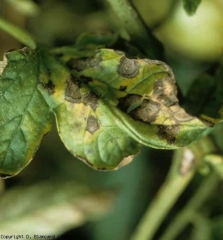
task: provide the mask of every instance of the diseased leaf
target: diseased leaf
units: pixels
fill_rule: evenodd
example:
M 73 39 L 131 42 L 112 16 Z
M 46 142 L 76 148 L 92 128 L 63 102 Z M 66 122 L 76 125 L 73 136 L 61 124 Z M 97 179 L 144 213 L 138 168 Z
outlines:
M 65 145 L 72 154 L 94 168 L 101 170 L 110 170 L 115 169 L 130 162 L 139 150 L 139 145 L 127 134 L 120 129 L 119 129 L 114 120 L 112 113 L 108 107 L 104 104 L 102 100 L 97 100 L 97 106 L 92 108 L 91 103 L 87 102 L 87 105 L 84 101 L 92 101 L 93 95 L 89 95 L 78 103 L 67 101 L 60 105 L 55 110 L 56 118 L 57 118 L 59 134 Z
M 49 108 L 41 93 L 38 91 L 38 83 L 40 70 L 39 63 L 39 57 L 38 52 L 31 51 L 26 48 L 20 50 L 7 53 L 0 65 L 0 169 L 1 177 L 6 177 L 14 175 L 20 171 L 31 161 L 34 154 L 38 147 L 43 136 L 50 130 L 51 122 Z
M 190 16 L 195 14 L 197 10 L 197 9 L 199 6 L 201 2 L 201 0 L 182 0 L 183 2 L 183 6 L 188 15 L 190 15 Z
M 61 60 L 66 61 L 73 53 L 69 57 L 63 56 L 60 60 L 46 49 L 39 49 L 33 52 L 25 48 L 21 50 L 8 53 L 0 65 L 0 98 L 1 104 L 0 129 L 1 133 L 0 140 L 0 172 L 3 177 L 14 175 L 24 168 L 31 160 L 44 134 L 49 131 L 51 124 L 50 112 L 55 114 L 59 134 L 67 149 L 76 157 L 80 159 L 95 169 L 108 170 L 116 169 L 130 162 L 139 150 L 141 144 L 157 148 L 173 149 L 187 145 L 197 140 L 211 129 L 206 123 L 210 125 L 215 121 L 209 121 L 208 115 L 201 120 L 192 116 L 179 106 L 177 96 L 177 91 L 173 74 L 169 67 L 162 62 L 145 59 L 127 59 L 123 53 L 109 49 L 97 50 L 95 54 L 89 49 L 85 58 L 82 52 L 67 62 L 68 69 Z
M 53 92 L 49 94 L 46 88 L 42 87 L 42 93 L 55 115 L 59 134 L 64 144 L 73 155 L 94 168 L 104 170 L 110 170 L 115 169 L 130 162 L 139 150 L 139 144 L 123 131 L 116 125 L 115 118 L 109 107 L 100 99 L 94 94 L 90 92 L 87 86 L 85 86 L 83 82 L 77 82 L 62 64 L 56 60 L 53 56 L 43 53 L 42 58 L 48 71 L 49 77 L 53 84 Z M 42 83 L 42 85 L 46 85 L 46 83 Z
M 177 90 L 174 76 L 170 68 L 163 62 L 144 59 L 127 59 L 123 53 L 108 49 L 102 49 L 97 51 L 94 57 L 86 59 L 72 59 L 68 62 L 68 66 L 73 69 L 73 73 L 76 78 L 88 85 L 89 89 L 105 101 L 113 115 L 117 126 L 137 141 L 145 145 L 157 148 L 173 149 L 179 147 L 185 146 L 198 139 L 209 131 L 209 127 L 202 121 L 188 114 L 179 106 L 177 96 Z M 142 104 L 140 101 L 143 99 Z

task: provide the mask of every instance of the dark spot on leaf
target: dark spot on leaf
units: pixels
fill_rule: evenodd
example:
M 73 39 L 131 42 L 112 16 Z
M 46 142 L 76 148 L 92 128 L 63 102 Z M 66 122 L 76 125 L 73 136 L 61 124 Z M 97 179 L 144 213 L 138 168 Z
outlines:
M 92 115 L 90 115 L 87 120 L 87 125 L 86 130 L 92 134 L 100 128 L 100 125 L 96 117 Z
M 129 112 L 129 115 L 135 119 L 135 120 L 139 120 L 150 123 L 156 120 L 158 114 L 161 108 L 160 104 L 151 100 L 147 99 L 144 99 L 141 105 L 137 107 L 133 110 Z M 132 94 L 120 99 L 118 107 L 125 112 L 127 112 L 128 108 L 137 101 L 138 101 L 143 98 L 142 97 L 138 95 L 134 95 Z
M 88 105 L 95 111 L 98 105 L 97 103 L 99 98 L 94 94 L 89 92 L 90 93 L 81 93 L 80 88 L 81 90 L 81 83 L 72 77 L 71 76 L 68 80 L 67 78 L 67 83 L 65 91 L 65 99 L 70 102 L 73 103 L 82 103 L 86 105 Z
M 119 99 L 119 102 L 118 107 L 125 112 L 127 112 L 127 110 L 131 104 L 132 105 L 135 102 L 142 98 L 140 95 L 130 94 L 124 97 Z
M 176 136 L 180 129 L 179 130 L 179 126 L 175 125 L 170 126 L 160 125 L 158 127 L 158 133 L 157 133 L 160 139 L 164 139 L 166 140 L 168 144 L 174 144 L 176 140 Z
M 77 59 L 71 58 L 67 63 L 68 68 L 78 71 L 83 71 L 81 70 L 85 69 L 86 65 L 86 59 L 88 58 Z
M 101 61 L 102 60 L 101 57 L 97 57 L 99 58 L 88 58 L 87 61 L 87 67 L 90 68 L 97 67 Z
M 121 91 L 125 91 L 127 88 L 127 86 L 120 86 L 119 89 Z
M 83 98 L 83 103 L 90 106 L 92 109 L 93 110 L 95 111 L 98 105 L 98 103 L 97 103 L 99 98 L 95 95 L 96 94 L 91 93 L 90 94 Z
M 179 102 L 176 96 L 177 94 L 177 90 L 176 86 L 174 82 L 171 78 L 168 78 L 164 80 L 160 79 L 156 80 L 154 84 L 153 95 L 153 97 L 157 99 L 157 101 L 161 102 L 163 104 L 167 107 L 171 106 Z
M 100 62 L 101 62 L 101 57 L 96 57 L 98 58 L 89 57 L 91 58 L 87 58 L 73 59 L 75 58 L 70 59 L 67 63 L 67 65 L 70 69 L 78 71 L 81 71 L 87 68 L 89 68 L 98 67 Z
M 140 107 L 139 107 L 134 110 L 133 111 L 134 116 L 139 119 L 145 122 L 149 122 L 150 123 L 155 121 L 161 109 L 161 108 L 160 104 L 151 100 L 149 100 L 145 99 Z
M 129 59 L 125 57 L 122 57 L 120 61 L 120 63 L 118 67 L 118 73 L 122 76 L 128 78 L 133 78 L 137 76 L 139 72 L 139 66 L 137 60 L 133 59 Z
M 79 88 L 78 84 L 73 77 L 69 77 L 67 80 L 67 83 L 65 91 L 65 99 L 70 102 L 75 103 L 79 103 L 81 102 L 81 98 L 80 87 Z
M 55 85 L 50 79 L 48 82 L 48 83 L 45 84 L 44 87 L 47 88 L 49 94 L 53 94 L 54 93 Z

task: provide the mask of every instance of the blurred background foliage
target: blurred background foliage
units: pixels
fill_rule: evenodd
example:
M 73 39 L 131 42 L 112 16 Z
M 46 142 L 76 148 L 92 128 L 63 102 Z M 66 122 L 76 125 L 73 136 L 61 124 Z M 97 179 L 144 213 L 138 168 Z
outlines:
M 144 147 L 132 163 L 117 171 L 103 172 L 93 170 L 73 157 L 65 148 L 59 138 L 54 128 L 44 139 L 35 157 L 29 166 L 13 179 L 1 180 L 0 215 L 0 233 L 9 234 L 64 234 L 58 239 L 109 240 L 127 240 L 133 232 L 145 210 L 154 197 L 165 178 L 170 167 L 172 156 L 172 151 L 157 150 Z M 223 51 L 223 0 L 203 0 L 195 15 L 189 17 L 183 9 L 181 0 L 159 0 L 155 1 L 133 0 L 134 4 L 147 24 L 164 46 L 166 60 L 175 73 L 181 94 L 185 95 L 194 80 L 203 72 L 208 69 L 221 59 Z M 74 43 L 77 36 L 84 32 L 91 31 L 109 31 L 118 32 L 122 37 L 127 38 L 124 31 L 119 26 L 119 21 L 112 11 L 107 7 L 106 1 L 96 0 L 0 0 L 0 13 L 4 18 L 29 31 L 33 35 L 37 42 L 51 46 L 61 46 Z M 189 236 L 190 225 L 177 239 L 203 239 L 223 239 L 223 210 L 222 206 L 223 184 L 219 185 L 203 208 L 202 214 L 210 216 L 210 222 L 197 226 L 196 230 Z M 194 179 L 178 201 L 159 230 L 155 239 L 172 218 L 186 203 L 202 180 L 203 175 L 197 174 Z M 0 30 L 0 55 L 11 49 L 21 48 L 21 44 Z M 223 143 L 222 136 L 223 128 L 220 124 L 212 135 L 220 149 L 223 150 Z M 199 235 L 204 229 L 205 224 L 209 224 L 209 233 Z

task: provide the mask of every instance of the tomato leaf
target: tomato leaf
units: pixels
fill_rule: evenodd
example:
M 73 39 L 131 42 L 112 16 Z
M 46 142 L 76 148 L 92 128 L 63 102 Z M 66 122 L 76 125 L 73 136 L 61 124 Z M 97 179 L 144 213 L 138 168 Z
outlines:
M 85 59 L 71 59 L 67 64 L 73 71 L 74 76 L 86 84 L 92 92 L 105 101 L 116 120 L 117 126 L 137 141 L 145 145 L 157 148 L 161 148 L 172 149 L 185 146 L 198 139 L 210 130 L 207 124 L 195 117 L 189 114 L 182 108 L 179 105 L 177 97 L 177 90 L 174 76 L 170 68 L 163 62 L 146 59 L 127 59 L 123 53 L 109 49 L 101 49 L 96 52 L 95 56 Z
M 82 82 L 77 82 L 71 75 L 63 65 L 52 56 L 45 54 L 42 58 L 46 66 L 54 87 L 53 91 L 50 95 L 47 90 L 42 87 L 42 93 L 55 115 L 59 134 L 63 142 L 69 151 L 76 157 L 96 169 L 107 170 L 115 169 L 126 164 L 132 160 L 134 156 L 139 150 L 139 144 L 116 125 L 115 118 L 113 114 L 106 104 L 88 89 L 88 87 Z
M 26 48 L 20 50 L 11 52 L 5 54 L 4 59 L 1 63 L 0 68 L 0 148 L 0 172 L 2 177 L 12 176 L 16 174 L 26 166 L 31 160 L 40 143 L 43 136 L 50 130 L 51 124 L 50 114 L 48 105 L 40 92 L 38 88 L 38 83 L 40 71 L 39 64 L 39 54 Z

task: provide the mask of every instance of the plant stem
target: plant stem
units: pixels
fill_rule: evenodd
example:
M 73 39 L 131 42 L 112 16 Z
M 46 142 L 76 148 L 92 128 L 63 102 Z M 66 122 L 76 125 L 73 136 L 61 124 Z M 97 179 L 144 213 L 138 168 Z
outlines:
M 0 17 L 0 29 L 4 31 L 12 36 L 25 45 L 30 48 L 34 50 L 36 48 L 36 44 L 33 38 L 29 33 L 22 29 L 7 21 Z
M 219 177 L 217 173 L 213 170 L 207 178 L 206 176 L 206 178 L 195 194 L 186 206 L 176 217 L 171 223 L 171 224 L 164 234 L 162 236 L 159 240 L 173 240 L 184 228 L 189 222 L 191 222 L 194 215 L 198 209 L 210 195 L 216 185 L 219 181 Z
M 159 59 L 163 57 L 163 49 L 162 45 L 152 34 L 140 16 L 137 11 L 128 0 L 107 0 L 111 6 L 115 13 L 116 13 L 120 20 L 120 22 L 128 33 L 131 39 L 132 43 L 136 45 L 141 51 L 145 53 L 147 57 L 154 59 Z
M 152 239 L 156 231 L 167 214 L 176 201 L 188 184 L 192 178 L 195 172 L 193 168 L 185 175 L 181 175 L 179 172 L 181 161 L 185 156 L 186 151 L 191 151 L 186 148 L 185 149 L 177 150 L 176 149 L 172 164 L 167 178 L 154 200 L 146 212 L 131 240 L 148 240 Z

